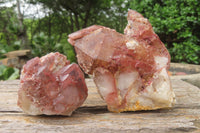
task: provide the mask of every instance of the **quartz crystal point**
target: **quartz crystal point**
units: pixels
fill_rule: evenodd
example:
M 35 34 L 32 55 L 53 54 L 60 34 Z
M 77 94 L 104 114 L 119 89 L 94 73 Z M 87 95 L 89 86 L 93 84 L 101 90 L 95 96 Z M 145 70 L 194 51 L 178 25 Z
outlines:
M 20 88 L 18 92 L 18 104 L 21 109 L 26 113 L 32 115 L 38 115 L 42 114 L 49 115 L 71 115 L 74 110 L 83 104 L 87 96 L 87 89 L 84 78 L 84 75 L 77 64 L 70 64 L 70 63 L 65 56 L 57 52 L 58 53 L 51 53 L 44 56 L 40 58 L 36 57 L 27 62 L 23 67 L 20 79 Z
M 94 76 L 94 80 L 100 94 L 107 104 L 109 110 L 115 112 L 145 110 L 153 110 L 161 108 L 171 108 L 175 102 L 175 96 L 171 86 L 170 80 L 167 71 L 169 67 L 170 60 L 170 56 L 164 45 L 159 38 L 154 32 L 152 27 L 148 20 L 136 11 L 129 10 L 127 20 L 128 18 L 128 24 L 125 29 L 123 34 L 121 34 L 112 29 L 106 27 L 95 25 L 70 34 L 68 40 L 75 48 L 79 65 L 86 73 Z

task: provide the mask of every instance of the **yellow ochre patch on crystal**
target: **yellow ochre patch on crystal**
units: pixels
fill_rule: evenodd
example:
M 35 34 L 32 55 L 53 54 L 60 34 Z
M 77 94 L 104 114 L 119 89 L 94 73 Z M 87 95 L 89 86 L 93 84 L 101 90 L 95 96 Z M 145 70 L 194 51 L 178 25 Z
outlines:
M 108 110 L 113 112 L 118 113 L 126 111 L 131 111 L 146 110 L 154 110 L 160 108 L 158 107 L 143 106 L 139 104 L 141 103 L 138 101 L 136 101 L 134 105 L 130 106 L 125 107 L 127 108 L 122 109 L 118 109 L 118 110 L 115 108 L 109 107 L 108 105 Z

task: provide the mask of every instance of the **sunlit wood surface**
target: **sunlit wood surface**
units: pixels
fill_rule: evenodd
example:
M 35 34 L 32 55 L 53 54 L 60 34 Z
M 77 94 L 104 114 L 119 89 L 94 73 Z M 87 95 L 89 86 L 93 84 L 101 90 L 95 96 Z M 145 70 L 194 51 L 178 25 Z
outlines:
M 89 91 L 89 95 L 84 105 L 75 111 L 72 116 L 68 117 L 64 116 L 30 116 L 23 113 L 21 109 L 17 105 L 17 93 L 19 86 L 19 80 L 7 81 L 0 81 L 0 133 L 45 133 L 43 132 L 52 133 L 72 133 L 76 132 L 87 133 L 93 133 L 100 132 L 98 133 L 119 132 L 131 132 L 145 132 L 150 133 L 159 132 L 161 133 L 166 132 L 176 133 L 183 132 L 193 132 L 200 133 L 200 89 L 186 82 L 179 80 L 172 79 L 172 85 L 175 92 L 177 101 L 175 107 L 171 109 L 167 110 L 145 111 L 129 112 L 119 113 L 113 113 L 108 111 L 104 102 L 100 97 L 92 80 L 93 79 L 86 79 Z

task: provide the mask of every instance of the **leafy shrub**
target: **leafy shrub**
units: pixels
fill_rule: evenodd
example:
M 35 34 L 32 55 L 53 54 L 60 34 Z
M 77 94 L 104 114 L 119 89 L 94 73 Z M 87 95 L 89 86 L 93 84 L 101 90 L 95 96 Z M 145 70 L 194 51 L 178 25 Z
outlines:
M 12 44 L 14 45 L 9 45 L 2 43 L 0 43 L 0 59 L 4 58 L 6 56 L 2 55 L 4 54 L 11 51 L 15 50 L 19 50 L 20 48 L 20 42 L 18 41 L 16 41 Z
M 10 67 L 7 67 L 3 65 L 0 65 L 0 80 L 13 80 L 19 78 L 19 69 Z
M 200 46 L 197 45 L 189 41 L 185 41 L 187 42 L 182 42 L 181 44 L 175 43 L 173 43 L 173 47 L 169 49 L 169 51 L 171 55 L 171 60 L 175 62 L 191 63 L 192 64 L 200 64 Z
M 70 62 L 76 62 L 75 53 L 73 47 L 66 41 L 68 40 L 63 40 L 63 42 L 57 43 L 55 38 L 53 37 L 50 38 L 42 32 L 42 33 L 39 34 L 34 36 L 33 38 L 32 47 L 32 54 L 34 57 L 37 56 L 41 57 L 42 56 L 47 54 L 51 52 L 59 52 L 66 55 L 68 60 L 70 60 Z
M 131 3 L 131 8 L 132 8 L 140 12 L 146 17 L 148 18 L 152 25 L 155 31 L 166 45 L 172 57 L 172 61 L 177 62 L 185 62 L 189 63 L 200 64 L 200 16 L 200 9 L 199 4 L 200 6 L 200 1 L 194 0 L 177 0 L 179 1 L 167 0 L 163 1 L 159 0 L 146 0 L 142 1 L 138 0 L 133 0 Z

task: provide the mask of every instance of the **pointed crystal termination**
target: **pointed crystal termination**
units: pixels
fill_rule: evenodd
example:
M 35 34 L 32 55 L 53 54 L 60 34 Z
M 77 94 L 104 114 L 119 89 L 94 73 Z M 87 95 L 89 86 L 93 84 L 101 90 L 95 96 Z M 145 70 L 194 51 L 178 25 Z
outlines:
M 70 116 L 74 110 L 81 106 L 87 97 L 87 87 L 85 83 L 84 76 L 83 72 L 82 72 L 77 64 L 70 64 L 70 63 L 65 56 L 57 52 L 55 53 L 51 53 L 44 56 L 40 58 L 36 57 L 27 62 L 23 67 L 20 79 L 20 88 L 18 92 L 18 106 L 26 113 L 32 115 L 38 115 L 42 114 L 49 115 L 66 115 Z
M 148 20 L 136 11 L 129 10 L 127 20 L 128 20 L 128 24 L 125 29 L 123 34 L 118 33 L 114 30 L 106 27 L 94 25 L 74 33 L 70 34 L 68 40 L 75 48 L 79 65 L 80 65 L 85 72 L 94 76 L 94 80 L 101 96 L 106 102 L 109 110 L 115 112 L 145 110 L 153 110 L 161 108 L 169 108 L 173 106 L 175 102 L 175 95 L 171 86 L 170 80 L 167 71 L 168 67 L 169 69 L 170 56 L 164 45 L 159 38 L 154 32 L 152 27 Z

